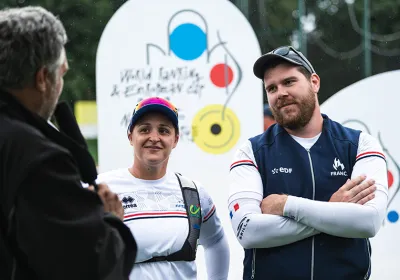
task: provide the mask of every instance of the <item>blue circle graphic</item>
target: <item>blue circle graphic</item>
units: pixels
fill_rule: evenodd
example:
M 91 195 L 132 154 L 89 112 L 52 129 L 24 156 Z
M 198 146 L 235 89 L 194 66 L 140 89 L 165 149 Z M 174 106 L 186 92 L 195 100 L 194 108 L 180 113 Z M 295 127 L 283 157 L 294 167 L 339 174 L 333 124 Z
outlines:
M 387 216 L 388 220 L 393 223 L 397 222 L 399 219 L 399 214 L 395 211 L 390 211 Z
M 170 48 L 177 57 L 184 60 L 192 60 L 196 59 L 202 55 L 207 48 L 206 39 L 206 35 L 202 29 L 198 26 L 191 23 L 186 23 L 180 25 L 174 29 L 170 35 Z

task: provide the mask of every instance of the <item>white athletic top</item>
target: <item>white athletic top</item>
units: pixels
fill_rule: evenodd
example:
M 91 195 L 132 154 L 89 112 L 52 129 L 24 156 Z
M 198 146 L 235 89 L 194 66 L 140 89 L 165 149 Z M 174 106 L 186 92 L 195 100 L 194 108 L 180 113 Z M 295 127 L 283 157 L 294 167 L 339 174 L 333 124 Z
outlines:
M 374 236 L 378 231 L 385 217 L 388 197 L 388 189 L 387 168 L 382 149 L 378 141 L 369 134 L 360 133 L 357 155 L 358 160 L 354 166 L 351 178 L 364 174 L 376 181 L 375 198 L 363 205 L 352 203 L 337 202 L 337 203 L 317 201 L 293 196 L 289 196 L 285 205 L 283 216 L 262 214 L 260 204 L 263 198 L 263 185 L 252 150 L 252 146 L 249 140 L 245 142 L 235 155 L 229 177 L 230 191 L 228 202 L 231 218 L 231 223 L 241 245 L 245 248 L 266 248 L 286 245 L 322 232 L 336 236 L 351 238 L 365 238 Z M 306 149 L 310 149 L 318 139 L 320 135 L 312 138 L 291 137 Z M 245 226 L 238 226 L 245 216 L 249 219 Z M 251 164 L 234 164 L 240 161 L 245 161 Z
M 124 219 L 125 224 L 131 229 L 138 246 L 136 262 L 142 262 L 156 256 L 165 256 L 180 250 L 188 236 L 188 221 L 182 194 L 178 181 L 174 173 L 168 173 L 162 178 L 158 180 L 143 180 L 135 178 L 129 171 L 127 167 L 99 174 L 97 181 L 107 183 L 110 189 L 117 194 L 122 202 L 125 214 Z M 206 191 L 199 183 L 195 182 L 198 189 L 203 221 L 201 226 L 199 242 L 205 249 L 205 256 L 213 261 L 210 263 L 206 260 L 208 279 L 227 279 L 229 264 L 229 248 L 219 219 L 216 213 L 216 209 L 212 199 Z M 168 279 L 181 280 L 195 280 L 197 272 L 195 261 L 189 262 L 184 261 L 172 262 L 163 261 L 139 264 L 135 264 L 130 276 L 131 280 L 164 280 Z M 220 254 L 222 258 L 216 257 Z

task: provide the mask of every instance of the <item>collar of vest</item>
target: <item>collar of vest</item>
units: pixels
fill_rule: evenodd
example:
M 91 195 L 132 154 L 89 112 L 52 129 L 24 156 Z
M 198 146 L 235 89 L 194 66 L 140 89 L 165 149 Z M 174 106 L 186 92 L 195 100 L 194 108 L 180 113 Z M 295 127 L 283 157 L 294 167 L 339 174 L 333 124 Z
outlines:
M 260 141 L 269 145 L 273 143 L 278 135 L 281 134 L 288 134 L 288 133 L 282 126 L 277 123 L 275 123 L 262 134 L 258 136 L 260 136 Z M 332 122 L 326 114 L 320 114 L 323 118 L 323 131 L 328 130 L 330 130 L 332 125 L 331 122 Z

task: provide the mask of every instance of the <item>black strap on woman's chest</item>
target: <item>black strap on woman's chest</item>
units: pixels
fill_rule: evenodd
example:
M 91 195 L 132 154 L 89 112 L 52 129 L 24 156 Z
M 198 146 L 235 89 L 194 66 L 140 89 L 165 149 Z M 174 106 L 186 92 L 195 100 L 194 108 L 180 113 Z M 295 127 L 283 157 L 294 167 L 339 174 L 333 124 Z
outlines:
M 196 258 L 197 247 L 200 231 L 202 219 L 199 195 L 197 188 L 194 182 L 185 177 L 178 173 L 175 173 L 181 189 L 184 202 L 187 214 L 189 226 L 189 230 L 188 235 L 181 249 L 178 251 L 167 256 L 156 256 L 148 260 L 139 263 L 155 262 L 162 261 L 194 261 Z

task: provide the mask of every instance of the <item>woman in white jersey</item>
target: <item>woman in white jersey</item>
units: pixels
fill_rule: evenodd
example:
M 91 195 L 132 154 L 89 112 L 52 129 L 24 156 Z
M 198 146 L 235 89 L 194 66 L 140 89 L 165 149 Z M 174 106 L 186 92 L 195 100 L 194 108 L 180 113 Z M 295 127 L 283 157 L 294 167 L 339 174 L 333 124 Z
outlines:
M 107 183 L 110 189 L 119 195 L 124 207 L 124 221 L 130 228 L 137 241 L 138 249 L 136 264 L 131 272 L 130 279 L 150 280 L 192 280 L 197 279 L 196 265 L 194 260 L 198 241 L 204 248 L 208 279 L 222 280 L 227 279 L 229 266 L 229 246 L 219 219 L 216 213 L 215 206 L 210 196 L 201 185 L 177 174 L 167 172 L 168 161 L 172 150 L 176 147 L 179 139 L 178 112 L 174 105 L 162 98 L 152 97 L 143 100 L 137 104 L 132 116 L 128 131 L 128 139 L 134 151 L 134 159 L 131 167 L 109 171 L 98 176 L 98 181 Z

